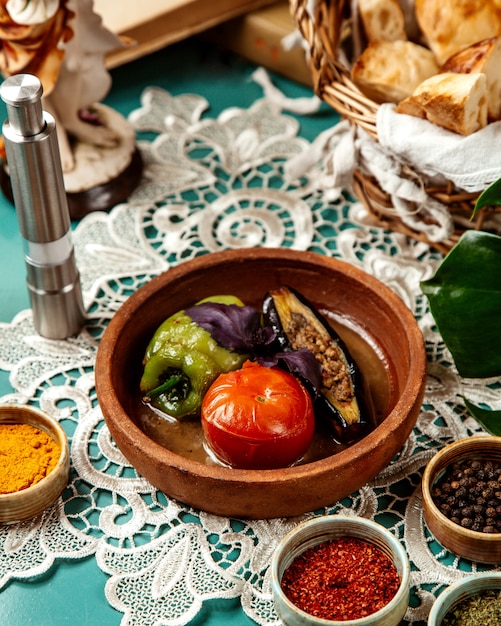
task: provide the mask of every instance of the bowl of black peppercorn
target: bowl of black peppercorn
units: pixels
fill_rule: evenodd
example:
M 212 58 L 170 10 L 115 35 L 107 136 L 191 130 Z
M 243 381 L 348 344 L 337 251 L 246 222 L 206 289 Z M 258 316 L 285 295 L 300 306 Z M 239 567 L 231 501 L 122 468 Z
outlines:
M 480 435 L 459 440 L 444 447 L 427 464 L 422 480 L 423 508 L 425 521 L 431 533 L 443 546 L 455 554 L 476 562 L 487 563 L 501 563 L 501 437 Z

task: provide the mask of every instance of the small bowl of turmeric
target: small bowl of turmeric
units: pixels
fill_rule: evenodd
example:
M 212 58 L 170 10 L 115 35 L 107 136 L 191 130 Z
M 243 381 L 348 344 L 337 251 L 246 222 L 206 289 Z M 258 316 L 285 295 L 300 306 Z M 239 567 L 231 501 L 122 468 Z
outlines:
M 25 520 L 37 516 L 54 503 L 61 494 L 68 482 L 70 461 L 68 441 L 65 432 L 59 423 L 43 411 L 27 405 L 8 404 L 0 406 L 0 523 L 7 523 Z

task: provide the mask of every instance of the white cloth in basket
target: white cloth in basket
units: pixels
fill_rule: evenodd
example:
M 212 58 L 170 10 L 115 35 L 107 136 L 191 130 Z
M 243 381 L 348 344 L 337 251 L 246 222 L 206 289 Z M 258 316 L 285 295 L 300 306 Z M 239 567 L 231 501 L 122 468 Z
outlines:
M 468 192 L 480 192 L 501 176 L 501 122 L 493 123 L 472 135 L 465 137 L 439 127 L 425 120 L 396 113 L 394 104 L 384 104 L 379 107 L 377 122 L 378 142 L 356 125 L 334 146 L 329 157 L 333 174 L 333 184 L 340 186 L 351 186 L 354 168 L 359 168 L 366 174 L 374 177 L 383 191 L 390 196 L 392 208 L 386 210 L 397 214 L 401 221 L 415 231 L 423 232 L 429 240 L 438 242 L 448 239 L 454 230 L 453 219 L 447 207 L 427 194 L 424 186 L 430 184 L 444 185 L 449 180 L 460 190 Z
M 379 107 L 376 120 L 378 138 L 381 145 L 399 160 L 410 165 L 414 169 L 431 178 L 439 177 L 453 182 L 457 188 L 469 192 L 481 192 L 490 184 L 501 177 L 501 122 L 495 122 L 468 136 L 463 136 L 447 130 L 420 118 L 396 113 L 394 104 L 384 104 Z
M 450 180 L 458 190 L 479 193 L 501 176 L 501 122 L 492 123 L 480 131 L 465 137 L 419 118 L 396 113 L 394 104 L 384 104 L 379 107 L 376 119 L 378 142 L 360 127 L 344 120 L 320 135 L 308 150 L 289 160 L 285 167 L 286 174 L 293 179 L 299 179 L 304 171 L 309 171 L 321 162 L 325 164 L 317 181 L 327 194 L 335 195 L 340 189 L 352 186 L 354 172 L 357 168 L 376 179 L 382 190 L 390 196 L 392 208 L 383 210 L 398 215 L 399 219 L 414 231 L 422 232 L 430 242 L 446 241 L 454 231 L 454 221 L 447 206 L 428 195 L 424 187 L 430 184 L 443 185 Z M 282 109 L 301 114 L 312 114 L 318 110 L 320 101 L 317 97 L 294 99 L 287 98 L 273 86 L 266 71 L 261 68 L 254 73 L 253 78 L 263 87 L 266 97 Z

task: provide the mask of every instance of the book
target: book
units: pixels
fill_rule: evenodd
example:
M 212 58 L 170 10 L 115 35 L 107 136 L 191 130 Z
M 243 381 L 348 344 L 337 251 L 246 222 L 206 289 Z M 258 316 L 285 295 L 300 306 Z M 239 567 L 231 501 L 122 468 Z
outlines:
M 112 68 L 158 50 L 165 46 L 208 29 L 242 14 L 273 3 L 277 0 L 146 0 L 142 2 L 135 0 L 94 0 L 94 9 L 102 18 L 103 24 L 111 31 L 134 42 L 125 48 L 111 52 L 106 59 L 107 67 Z
M 305 51 L 301 46 L 288 49 L 284 46 L 284 39 L 293 33 L 297 29 L 291 14 L 288 0 L 281 0 L 271 5 L 256 9 L 219 25 L 203 33 L 202 37 L 219 46 L 231 50 L 253 62 L 277 73 L 307 86 L 312 86 L 312 77 Z

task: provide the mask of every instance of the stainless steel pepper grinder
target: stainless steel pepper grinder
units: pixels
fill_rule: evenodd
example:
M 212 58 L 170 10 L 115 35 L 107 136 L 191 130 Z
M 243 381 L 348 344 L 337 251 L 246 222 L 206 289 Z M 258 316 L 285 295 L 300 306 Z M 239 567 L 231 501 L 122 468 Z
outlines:
M 24 240 L 24 255 L 27 271 L 27 282 L 32 308 L 35 328 L 40 335 L 52 339 L 63 339 L 79 333 L 85 319 L 79 272 L 76 264 L 71 234 L 71 224 L 64 183 L 54 118 L 42 109 L 42 85 L 38 77 L 28 74 L 19 74 L 6 79 L 0 87 L 0 96 L 7 106 L 8 118 L 2 126 L 10 178 L 21 234 Z

